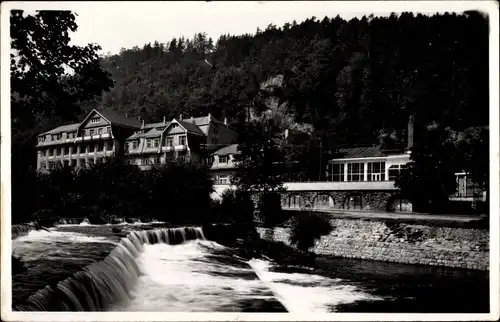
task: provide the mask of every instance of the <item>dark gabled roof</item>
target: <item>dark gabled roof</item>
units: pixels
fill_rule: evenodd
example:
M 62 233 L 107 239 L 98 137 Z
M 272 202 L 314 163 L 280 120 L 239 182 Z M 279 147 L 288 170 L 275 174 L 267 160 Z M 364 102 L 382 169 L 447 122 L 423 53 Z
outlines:
M 182 121 L 177 121 L 181 126 L 185 128 L 187 132 L 191 133 L 205 136 L 205 134 L 194 124 L 188 122 Z
M 99 113 L 113 124 L 120 125 L 137 128 L 141 128 L 142 122 L 135 118 L 129 118 L 123 115 L 111 110 L 97 110 L 98 114 Z
M 143 137 L 148 138 L 156 137 L 160 137 L 163 131 L 158 131 L 154 128 L 144 134 L 142 134 Z
M 211 122 L 221 124 L 223 124 L 223 122 L 217 119 L 212 115 L 206 115 L 208 116 L 196 117 L 193 118 L 193 117 L 186 119 L 184 119 L 182 120 L 191 123 L 192 123 L 198 126 L 207 125 Z
M 160 127 L 165 127 L 169 125 L 170 123 L 171 122 L 166 123 L 160 122 L 156 123 L 150 123 L 146 124 L 140 128 L 143 129 L 150 129 Z
M 81 123 L 75 123 L 73 124 L 63 125 L 48 131 L 41 134 L 39 135 L 43 135 L 52 134 L 76 130 L 80 124 Z
M 221 156 L 233 154 L 237 154 L 238 152 L 238 144 L 233 144 L 228 146 L 227 146 L 220 149 L 211 154 L 213 155 L 217 155 Z
M 362 147 L 346 148 L 342 148 L 338 149 L 334 159 L 340 159 L 363 158 L 380 157 L 384 157 L 397 154 L 403 154 L 402 150 L 394 150 L 390 151 L 388 150 L 384 150 L 379 146 L 374 146 L 370 147 Z

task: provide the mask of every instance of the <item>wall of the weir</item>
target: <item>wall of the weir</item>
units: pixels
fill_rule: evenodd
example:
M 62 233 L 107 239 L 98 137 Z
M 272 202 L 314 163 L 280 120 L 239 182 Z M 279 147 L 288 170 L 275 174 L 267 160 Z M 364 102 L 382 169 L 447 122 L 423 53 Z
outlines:
M 311 250 L 317 254 L 330 255 L 346 258 L 364 259 L 409 264 L 418 264 L 480 270 L 489 270 L 489 234 L 487 229 L 439 227 L 423 225 L 398 223 L 388 223 L 381 221 L 370 221 L 359 219 L 332 219 L 333 231 L 328 235 L 321 238 Z M 265 228 L 258 228 L 259 233 L 263 239 L 278 241 L 290 244 L 289 238 L 290 234 L 289 228 L 278 227 L 273 229 Z

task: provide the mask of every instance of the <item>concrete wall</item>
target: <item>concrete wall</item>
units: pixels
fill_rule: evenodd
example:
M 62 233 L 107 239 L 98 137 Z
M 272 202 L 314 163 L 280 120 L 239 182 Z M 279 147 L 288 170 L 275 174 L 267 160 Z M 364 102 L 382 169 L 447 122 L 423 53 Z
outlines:
M 365 259 L 410 264 L 418 264 L 480 270 L 489 270 L 489 230 L 441 227 L 407 224 L 387 224 L 381 221 L 367 221 L 356 219 L 332 219 L 334 229 L 330 234 L 321 238 L 311 250 L 318 254 L 330 255 L 347 258 Z M 290 228 L 276 228 L 272 229 L 258 228 L 261 238 L 279 241 L 289 244 Z

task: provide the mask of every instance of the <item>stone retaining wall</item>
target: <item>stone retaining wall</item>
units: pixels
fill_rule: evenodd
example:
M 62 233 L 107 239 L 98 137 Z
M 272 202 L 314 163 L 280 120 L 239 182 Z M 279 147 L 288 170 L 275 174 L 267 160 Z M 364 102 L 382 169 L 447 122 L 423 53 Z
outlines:
M 347 258 L 365 259 L 410 264 L 419 264 L 481 270 L 489 270 L 489 234 L 487 229 L 475 229 L 438 227 L 410 224 L 387 224 L 382 221 L 370 221 L 359 219 L 332 219 L 334 229 L 330 234 L 321 238 L 311 250 L 317 254 L 330 255 Z M 279 241 L 289 244 L 290 228 L 276 228 L 272 229 L 258 228 L 261 238 L 269 240 Z

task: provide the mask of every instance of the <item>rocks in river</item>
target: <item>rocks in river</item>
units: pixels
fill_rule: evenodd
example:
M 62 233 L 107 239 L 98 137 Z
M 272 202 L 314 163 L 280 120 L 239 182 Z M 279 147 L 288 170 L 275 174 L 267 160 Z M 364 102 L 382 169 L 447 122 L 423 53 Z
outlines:
M 122 231 L 123 230 L 117 227 L 113 227 L 111 230 L 112 232 L 117 233 L 121 233 Z

